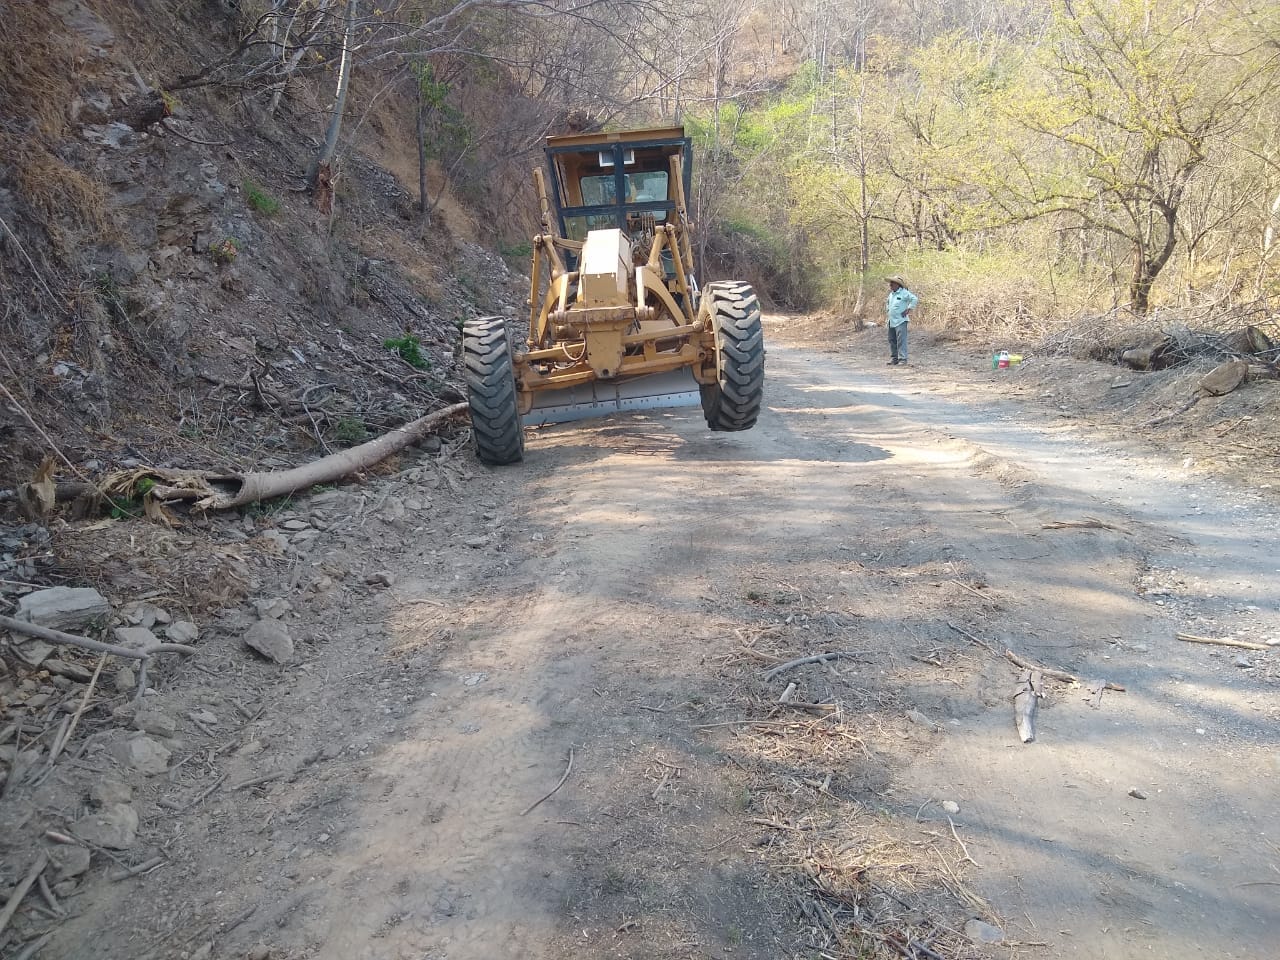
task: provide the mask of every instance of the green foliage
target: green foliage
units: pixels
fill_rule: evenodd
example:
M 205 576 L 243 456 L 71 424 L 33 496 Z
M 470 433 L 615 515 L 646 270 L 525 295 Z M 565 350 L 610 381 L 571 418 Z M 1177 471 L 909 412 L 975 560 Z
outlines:
M 142 500 L 135 498 L 123 498 L 116 497 L 109 501 L 111 505 L 110 516 L 114 520 L 137 519 L 144 516 L 145 512 Z
M 507 244 L 499 243 L 498 248 L 501 255 L 508 258 L 519 259 L 527 259 L 531 257 L 532 253 L 532 244 L 526 241 L 514 244 Z
M 707 277 L 742 276 L 775 303 L 864 304 L 866 316 L 877 317 L 882 292 L 872 279 L 901 270 L 925 286 L 924 316 L 940 321 L 950 310 L 958 326 L 973 329 L 982 319 L 1024 330 L 1030 317 L 1052 317 L 1128 304 L 1138 311 L 1177 298 L 1196 303 L 1199 283 L 1219 286 L 1210 296 L 1233 295 L 1247 284 L 1255 297 L 1280 288 L 1280 278 L 1258 241 L 1280 222 L 1268 207 L 1280 190 L 1279 71 L 1273 52 L 1280 35 L 1280 7 L 1267 0 L 1241 0 L 1227 6 L 1204 0 L 1051 0 L 1044 19 L 1018 29 L 927 34 L 914 45 L 901 34 L 871 38 L 852 62 L 806 63 L 765 96 L 730 95 L 683 119 L 699 157 L 695 170 L 699 220 L 711 239 L 701 268 Z
M 363 442 L 371 437 L 364 423 L 358 419 L 343 417 L 336 422 L 332 431 L 332 439 L 337 443 L 344 446 L 352 446 Z
M 288 494 L 283 496 L 265 500 L 254 501 L 245 507 L 245 514 L 254 518 L 269 518 L 289 508 L 292 504 L 292 495 Z
M 412 333 L 406 333 L 403 337 L 384 339 L 384 348 L 395 352 L 404 360 L 416 369 L 423 370 L 429 370 L 431 365 L 429 358 L 421 352 L 421 339 Z
M 246 201 L 250 208 L 263 215 L 269 217 L 275 215 L 280 209 L 280 202 L 268 194 L 260 187 L 251 180 L 245 179 L 242 186 Z

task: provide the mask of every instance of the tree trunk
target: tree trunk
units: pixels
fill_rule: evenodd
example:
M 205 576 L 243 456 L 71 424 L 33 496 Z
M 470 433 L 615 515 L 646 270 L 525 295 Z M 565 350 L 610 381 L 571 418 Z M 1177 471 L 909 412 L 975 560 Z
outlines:
M 416 131 L 418 162 L 419 198 L 418 208 L 421 219 L 429 226 L 431 222 L 431 208 L 429 199 L 427 173 L 428 161 L 428 152 L 426 142 L 426 106 L 421 79 L 418 79 L 417 86 L 416 113 Z
M 1134 268 L 1129 290 L 1131 308 L 1135 314 L 1146 315 L 1150 309 L 1150 295 L 1156 279 L 1173 254 L 1177 243 L 1176 220 L 1177 212 L 1175 207 L 1165 206 L 1159 211 L 1165 224 L 1166 234 L 1160 250 L 1153 255 L 1148 255 L 1148 248 L 1140 239 L 1135 245 Z
M 358 0 L 348 0 L 345 15 L 346 22 L 335 97 L 324 142 L 307 172 L 307 183 L 309 188 L 314 191 L 321 179 L 322 170 L 326 175 L 324 180 L 329 181 L 327 173 L 337 147 L 349 84 L 352 67 L 355 25 L 358 17 Z

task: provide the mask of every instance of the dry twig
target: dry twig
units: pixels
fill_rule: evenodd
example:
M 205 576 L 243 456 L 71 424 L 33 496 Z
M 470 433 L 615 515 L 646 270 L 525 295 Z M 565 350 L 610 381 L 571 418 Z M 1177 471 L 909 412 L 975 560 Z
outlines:
M 569 750 L 567 766 L 560 780 L 552 790 L 537 800 L 527 808 L 521 812 L 521 816 L 525 816 L 538 806 L 557 792 L 564 784 L 567 780 L 573 767 L 574 757 L 574 752 L 571 746 Z
M 1182 633 L 1178 633 L 1174 635 L 1177 640 L 1195 643 L 1240 648 L 1254 650 L 1266 650 L 1270 649 L 1266 644 L 1249 641 L 1238 640 L 1231 638 L 1214 638 Z
M 799 666 L 816 663 L 824 663 L 829 660 L 871 655 L 865 651 L 833 651 L 799 658 L 782 663 L 767 672 L 764 677 L 766 681 L 771 680 L 784 673 Z

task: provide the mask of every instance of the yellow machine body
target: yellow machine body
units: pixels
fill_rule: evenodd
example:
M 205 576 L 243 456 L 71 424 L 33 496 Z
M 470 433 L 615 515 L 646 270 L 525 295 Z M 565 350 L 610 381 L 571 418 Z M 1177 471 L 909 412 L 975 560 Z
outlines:
M 699 385 L 716 382 L 715 337 L 706 316 L 700 313 L 688 214 L 689 141 L 681 127 L 674 127 L 549 138 L 546 147 L 547 168 L 534 171 L 543 231 L 533 239 L 528 343 L 514 354 L 514 373 L 520 413 L 526 424 L 576 419 L 621 409 L 698 404 Z

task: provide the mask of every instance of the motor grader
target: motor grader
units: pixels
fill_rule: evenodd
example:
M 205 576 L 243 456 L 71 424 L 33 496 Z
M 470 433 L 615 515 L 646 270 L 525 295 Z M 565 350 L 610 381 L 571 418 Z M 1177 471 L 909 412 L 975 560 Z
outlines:
M 748 430 L 757 421 L 763 393 L 764 349 L 759 303 L 750 285 L 729 280 L 698 287 L 688 209 L 692 158 L 690 141 L 681 127 L 549 137 L 545 146 L 546 168 L 533 171 L 541 215 L 541 232 L 533 238 L 528 337 L 518 348 L 504 317 L 483 317 L 463 324 L 463 349 L 475 451 L 483 463 L 508 464 L 523 459 L 523 426 L 569 421 L 624 410 L 701 404 L 708 428 L 723 431 Z

